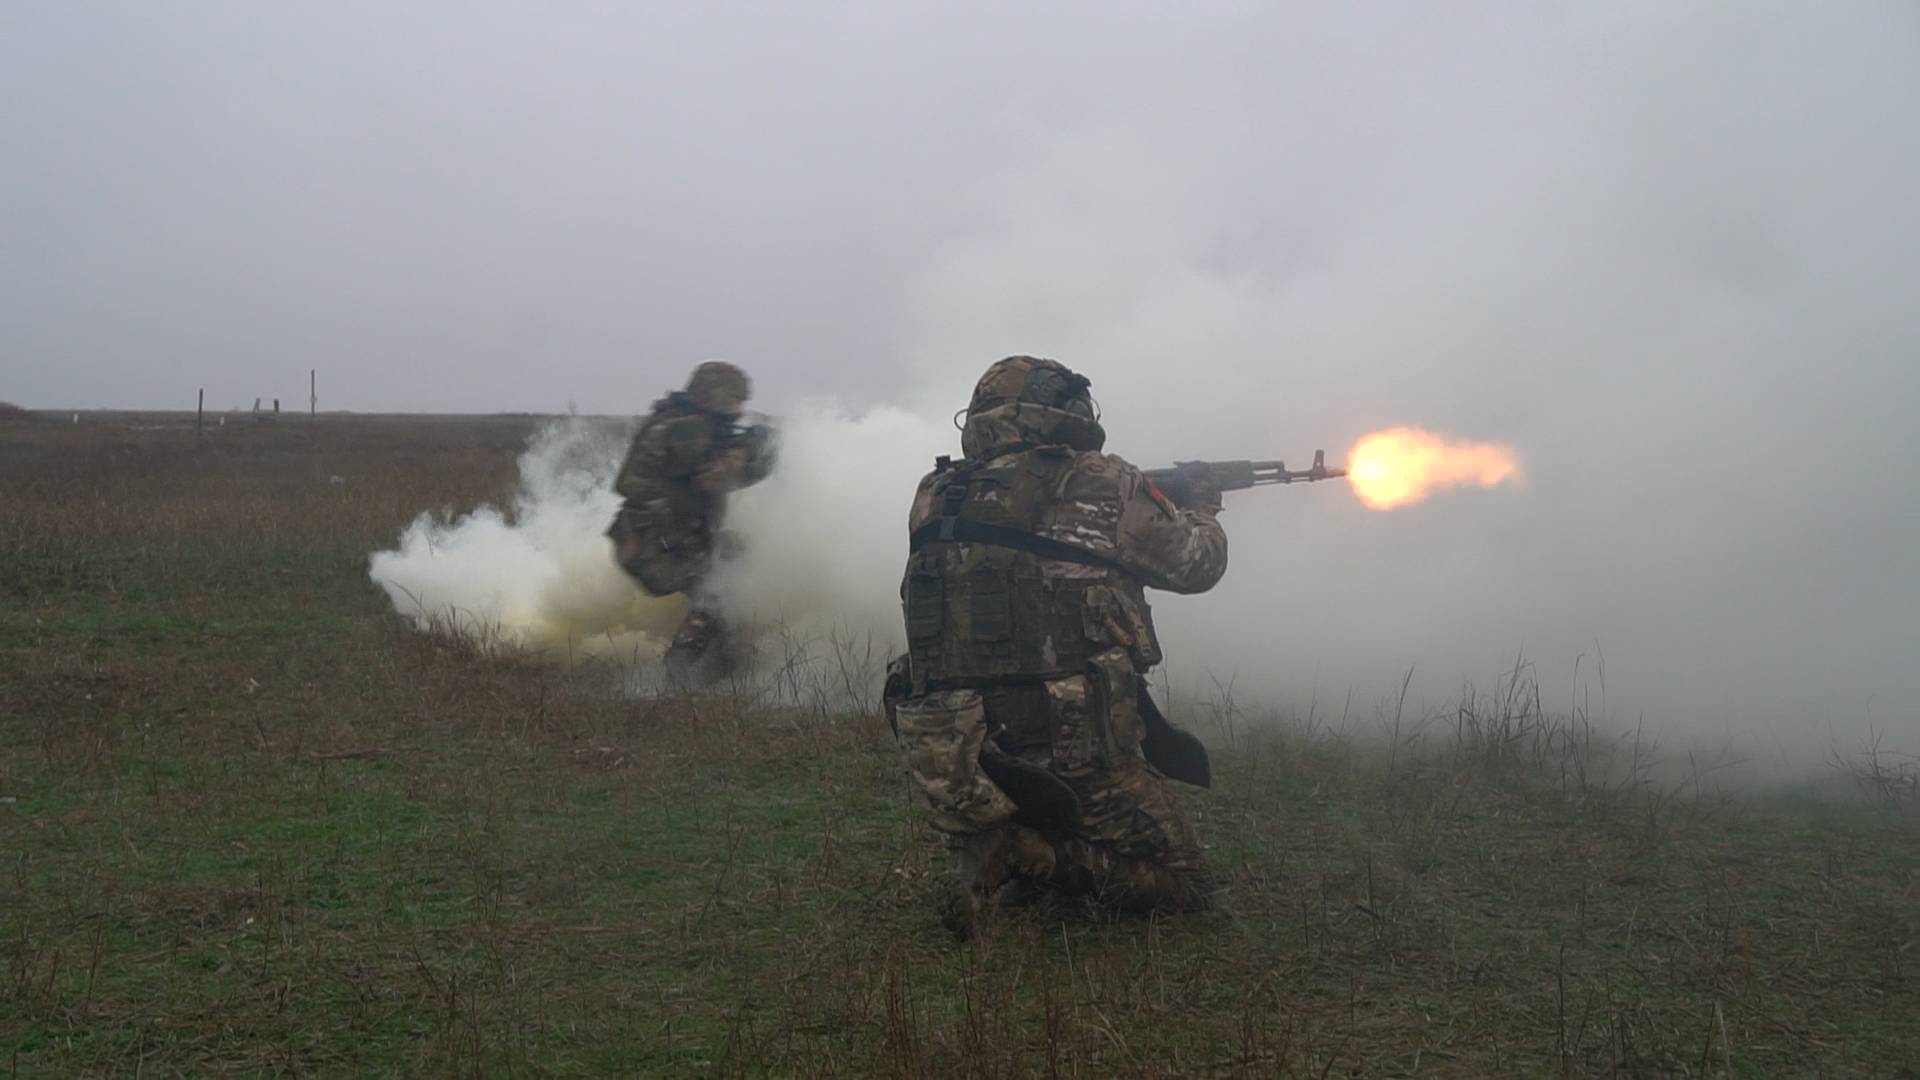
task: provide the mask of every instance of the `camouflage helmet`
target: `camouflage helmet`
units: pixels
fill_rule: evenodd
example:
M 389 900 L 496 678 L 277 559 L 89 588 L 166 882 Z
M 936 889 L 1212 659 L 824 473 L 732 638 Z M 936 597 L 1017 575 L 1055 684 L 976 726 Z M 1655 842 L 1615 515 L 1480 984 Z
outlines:
M 1097 419 L 1089 392 L 1090 380 L 1055 360 L 1015 355 L 999 361 L 992 365 L 977 383 L 968 408 L 968 412 L 982 412 L 1008 403 L 1022 402 L 1063 411 L 1089 419 Z
M 738 416 L 750 395 L 750 380 L 742 370 L 733 364 L 721 361 L 708 361 L 695 368 L 686 386 L 685 395 L 696 405 L 708 411 L 730 416 Z
M 1001 447 L 1015 443 L 1031 445 L 1067 445 L 1079 450 L 1100 450 L 1106 438 L 1089 390 L 1090 380 L 1055 360 L 1015 355 L 994 363 L 977 383 L 966 411 L 967 420 L 963 430 L 963 451 L 971 457 L 987 456 Z

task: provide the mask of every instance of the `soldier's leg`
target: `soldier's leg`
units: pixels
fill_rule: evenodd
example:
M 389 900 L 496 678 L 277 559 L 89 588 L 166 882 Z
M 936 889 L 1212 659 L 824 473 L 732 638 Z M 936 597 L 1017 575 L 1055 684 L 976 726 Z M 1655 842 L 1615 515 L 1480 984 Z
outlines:
M 1074 790 L 1081 807 L 1080 826 L 1069 849 L 1071 863 L 1098 902 L 1122 911 L 1197 910 L 1211 906 L 1213 887 L 1200 844 L 1180 803 L 1165 781 L 1150 772 L 1140 752 L 1144 726 L 1138 710 L 1137 678 L 1123 657 L 1109 654 L 1096 659 L 1091 675 L 1048 683 L 1057 730 L 1053 747 L 1053 770 Z
M 1212 905 L 1215 887 L 1198 845 L 1177 806 L 1149 822 L 1136 822 L 1136 835 L 1120 842 L 1097 841 L 1079 837 L 1048 837 L 1033 829 L 1015 826 L 994 835 L 952 845 L 958 896 L 964 897 L 973 916 L 1051 895 L 1086 898 L 1102 908 L 1127 913 L 1204 911 Z M 1168 832 L 1185 833 L 1185 842 L 1167 843 Z
M 942 909 L 942 920 L 949 930 L 963 940 L 972 936 L 991 907 L 994 896 L 1006 879 L 1003 829 L 997 828 L 983 832 L 966 834 L 949 834 L 946 839 L 952 888 Z
M 925 796 L 934 828 L 945 835 L 952 877 L 942 917 L 957 936 L 970 936 L 978 919 L 990 910 L 1001 887 L 1021 870 L 1031 831 L 1013 823 L 1018 807 L 983 773 L 979 759 L 988 734 L 987 710 L 977 690 L 955 690 L 892 699 L 892 719 L 910 771 Z
M 1212 904 L 1215 885 L 1192 825 L 1167 784 L 1136 763 L 1092 779 L 1088 799 L 1101 808 L 1101 817 L 1075 857 L 1084 867 L 1095 899 L 1104 906 L 1125 912 L 1207 910 Z

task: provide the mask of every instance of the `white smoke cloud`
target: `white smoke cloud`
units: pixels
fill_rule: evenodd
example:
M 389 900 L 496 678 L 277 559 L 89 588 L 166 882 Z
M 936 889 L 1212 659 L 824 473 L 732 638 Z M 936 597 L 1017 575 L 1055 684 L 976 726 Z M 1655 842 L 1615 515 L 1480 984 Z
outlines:
M 735 503 L 747 555 L 718 584 L 740 614 L 894 636 L 908 497 L 932 454 L 958 450 L 947 420 L 985 365 L 1012 352 L 1056 356 L 1092 376 L 1115 451 L 1144 466 L 1193 457 L 1341 456 L 1364 433 L 1401 424 L 1515 445 L 1527 464 L 1526 488 L 1456 493 L 1384 515 L 1363 509 L 1337 484 L 1229 496 L 1232 568 L 1212 594 L 1157 601 L 1175 677 L 1238 676 L 1243 693 L 1288 705 L 1389 693 L 1412 665 L 1414 702 L 1439 704 L 1469 679 L 1488 685 L 1522 648 L 1570 701 L 1605 650 L 1610 705 L 1666 734 L 1857 731 L 1867 719 L 1918 736 L 1911 630 L 1920 595 L 1911 415 L 1920 399 L 1920 307 L 1910 302 L 1920 231 L 1908 194 L 1920 177 L 1912 14 L 1906 5 L 1629 5 L 1577 11 L 1474 4 L 1442 16 L 1341 5 L 1312 20 L 1281 12 L 1187 42 L 1214 60 L 1204 71 L 1146 62 L 1070 109 L 1009 100 L 989 180 L 969 172 L 911 207 L 933 224 L 887 251 L 894 278 L 861 291 L 873 304 L 794 327 L 787 385 L 868 375 L 895 407 L 762 404 L 789 413 L 781 470 Z M 421 578 L 424 588 L 529 624 L 573 627 L 553 602 L 564 540 L 500 537 L 506 523 L 477 515 L 455 536 L 416 522 L 400 552 L 424 568 L 435 548 L 501 547 L 500 574 L 546 585 Z M 585 594 L 624 588 L 598 539 L 611 497 L 577 500 Z M 890 320 L 906 376 L 844 342 L 837 325 Z
M 890 644 L 902 636 L 897 584 L 905 561 L 909 502 L 917 483 L 939 453 L 953 453 L 957 435 L 949 423 L 887 406 L 854 415 L 833 402 L 815 401 L 782 421 L 779 466 L 765 482 L 737 494 L 728 511 L 728 527 L 743 538 L 744 555 L 723 569 L 715 585 L 727 607 L 746 620 L 811 632 L 833 632 Z
M 541 427 L 519 460 L 520 486 L 510 512 L 487 506 L 447 520 L 425 513 L 406 528 L 396 549 L 374 554 L 369 571 L 399 611 L 423 630 L 467 632 L 477 629 L 519 646 L 548 651 L 656 658 L 686 609 L 682 598 L 651 599 L 615 565 L 604 530 L 620 504 L 612 486 L 633 426 L 575 418 Z M 719 565 L 712 589 L 733 618 L 766 634 L 833 634 L 883 650 L 899 638 L 898 574 L 904 559 L 907 509 L 902 498 L 952 438 L 951 428 L 894 408 L 877 408 L 855 416 L 830 402 L 814 402 L 781 421 L 779 465 L 765 481 L 732 497 L 726 521 L 741 541 L 741 555 Z
M 1920 741 L 1920 684 L 1909 662 L 1920 547 L 1893 542 L 1920 514 L 1920 500 L 1876 463 L 1912 460 L 1912 425 L 1894 416 L 1920 399 L 1920 312 L 1906 295 L 1919 269 L 1920 221 L 1890 187 L 1920 177 L 1920 128 L 1911 123 L 1913 38 L 1873 23 L 1892 9 L 1793 10 L 1779 24 L 1712 7 L 1451 18 L 1416 28 L 1362 14 L 1328 60 L 1187 84 L 1161 104 L 1041 137 L 976 198 L 985 225 L 950 241 L 915 282 L 909 307 L 915 368 L 944 402 L 963 401 L 965 380 L 1010 351 L 1055 356 L 1092 376 L 1115 451 L 1146 467 L 1184 457 L 1341 456 L 1362 433 L 1404 423 L 1517 446 L 1529 469 L 1526 488 L 1459 493 L 1383 515 L 1324 485 L 1228 496 L 1232 567 L 1212 594 L 1157 602 L 1174 678 L 1237 677 L 1241 695 L 1296 706 L 1355 694 L 1369 709 L 1415 667 L 1412 703 L 1442 705 L 1468 680 L 1489 686 L 1523 649 L 1564 709 L 1603 653 L 1616 723 L 1645 717 L 1662 736 L 1806 741 L 1876 723 Z
M 397 548 L 372 555 L 369 576 L 387 592 L 396 610 L 422 629 L 480 635 L 509 644 L 542 650 L 656 655 L 685 610 L 682 599 L 646 597 L 615 565 L 604 532 L 620 503 L 611 486 L 625 447 L 626 428 L 574 417 L 539 429 L 519 460 L 519 488 L 509 512 L 487 506 L 448 520 L 424 513 L 403 531 Z

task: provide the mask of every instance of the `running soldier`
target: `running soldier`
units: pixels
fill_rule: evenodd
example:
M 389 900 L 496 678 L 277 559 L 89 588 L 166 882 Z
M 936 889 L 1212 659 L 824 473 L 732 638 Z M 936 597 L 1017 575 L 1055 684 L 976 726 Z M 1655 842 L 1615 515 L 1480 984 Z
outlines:
M 618 564 L 651 595 L 685 594 L 690 608 L 664 655 L 668 669 L 689 682 L 708 683 L 727 677 L 745 657 L 745 646 L 730 631 L 708 586 L 717 554 L 724 556 L 736 541 L 721 528 L 728 494 L 764 479 L 773 464 L 772 431 L 765 425 L 742 426 L 740 420 L 751 389 L 747 375 L 734 365 L 717 361 L 700 364 L 684 389 L 657 401 L 635 436 L 614 487 L 625 500 L 608 531 Z

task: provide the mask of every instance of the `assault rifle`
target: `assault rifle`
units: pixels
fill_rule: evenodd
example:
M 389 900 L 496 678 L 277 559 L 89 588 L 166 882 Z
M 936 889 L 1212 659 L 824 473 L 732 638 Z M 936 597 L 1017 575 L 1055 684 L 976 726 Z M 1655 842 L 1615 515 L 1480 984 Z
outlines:
M 1311 467 L 1304 470 L 1289 470 L 1283 461 L 1255 461 L 1247 460 L 1178 462 L 1173 467 L 1147 470 L 1144 475 L 1176 504 L 1184 505 L 1199 492 L 1209 490 L 1220 493 L 1267 485 L 1311 482 L 1346 476 L 1346 468 L 1330 468 L 1324 463 L 1324 450 L 1315 450 Z
M 779 430 L 772 419 L 764 414 L 754 412 L 742 415 L 728 429 L 725 436 L 728 441 L 749 447 L 749 457 L 745 472 L 747 481 L 753 483 L 765 478 L 773 469 L 779 453 Z

